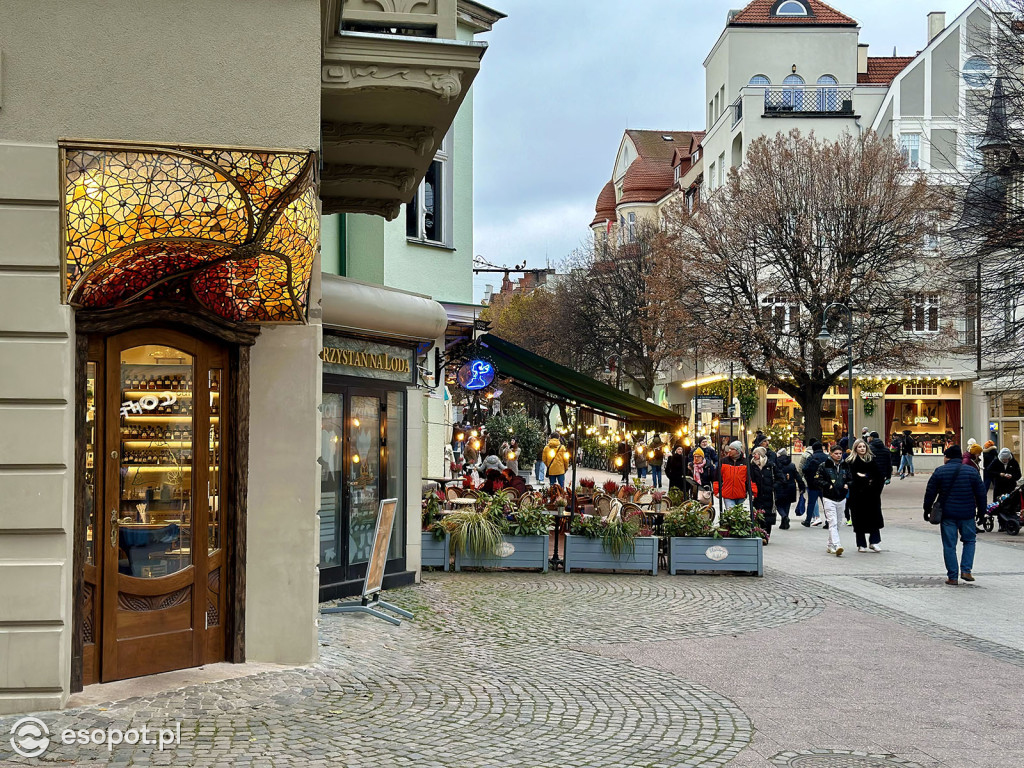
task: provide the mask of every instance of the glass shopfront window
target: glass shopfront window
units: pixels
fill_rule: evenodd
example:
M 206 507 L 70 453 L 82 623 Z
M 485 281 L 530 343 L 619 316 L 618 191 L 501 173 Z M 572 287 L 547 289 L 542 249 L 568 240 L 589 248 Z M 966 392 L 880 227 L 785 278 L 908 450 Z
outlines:
M 960 400 L 922 399 L 891 400 L 887 405 L 887 411 L 892 417 L 888 432 L 898 434 L 909 430 L 917 443 L 917 452 L 927 454 L 941 454 L 949 444 L 960 444 L 961 418 Z

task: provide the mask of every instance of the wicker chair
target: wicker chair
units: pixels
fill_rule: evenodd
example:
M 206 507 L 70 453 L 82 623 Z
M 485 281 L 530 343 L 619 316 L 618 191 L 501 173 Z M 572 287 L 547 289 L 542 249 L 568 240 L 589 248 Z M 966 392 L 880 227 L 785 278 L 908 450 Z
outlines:
M 611 512 L 612 508 L 613 497 L 603 494 L 594 497 L 594 504 L 595 514 L 599 517 L 608 518 Z

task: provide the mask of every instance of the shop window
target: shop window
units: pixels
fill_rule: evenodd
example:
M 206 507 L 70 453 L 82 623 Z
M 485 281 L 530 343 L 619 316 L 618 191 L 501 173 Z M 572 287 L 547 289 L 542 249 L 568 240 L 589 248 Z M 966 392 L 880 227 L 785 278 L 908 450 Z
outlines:
M 904 385 L 904 395 L 915 396 L 938 396 L 938 382 L 915 382 Z
M 910 294 L 904 309 L 904 331 L 919 333 L 930 332 L 937 332 L 939 328 L 939 309 L 940 299 L 938 293 L 926 293 L 922 292 Z
M 387 454 L 386 485 L 386 497 L 399 499 L 399 510 L 396 514 L 388 555 L 389 560 L 403 558 L 405 551 L 405 515 L 400 511 L 405 509 L 404 467 L 405 463 L 405 396 L 403 392 L 389 391 L 387 395 L 386 418 L 386 450 Z
M 1018 394 L 1006 394 L 1001 397 L 1002 403 L 1002 417 L 1013 418 L 1024 417 L 1024 395 Z
M 445 138 L 430 165 L 413 199 L 406 207 L 406 221 L 407 237 L 410 239 L 452 247 L 452 217 L 451 213 L 452 185 L 449 136 Z

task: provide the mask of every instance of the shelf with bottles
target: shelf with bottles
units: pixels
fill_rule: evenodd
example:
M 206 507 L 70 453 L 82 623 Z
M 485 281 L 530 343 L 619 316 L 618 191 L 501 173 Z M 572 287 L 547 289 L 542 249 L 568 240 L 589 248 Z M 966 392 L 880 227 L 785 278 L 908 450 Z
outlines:
M 184 423 L 191 423 L 194 417 L 190 414 L 162 414 L 156 413 L 154 414 L 128 415 L 121 417 L 123 421 L 135 423 L 171 423 L 175 422 Z M 211 422 L 215 423 L 219 421 L 219 415 L 211 414 L 209 418 Z
M 126 394 L 147 394 L 151 392 L 172 392 L 191 398 L 194 387 L 191 365 L 172 366 L 164 365 L 135 365 L 123 364 L 121 376 L 121 389 Z M 220 386 L 220 372 L 212 371 L 209 378 L 209 389 L 212 394 L 219 394 Z M 181 373 L 176 373 L 175 369 L 181 369 Z

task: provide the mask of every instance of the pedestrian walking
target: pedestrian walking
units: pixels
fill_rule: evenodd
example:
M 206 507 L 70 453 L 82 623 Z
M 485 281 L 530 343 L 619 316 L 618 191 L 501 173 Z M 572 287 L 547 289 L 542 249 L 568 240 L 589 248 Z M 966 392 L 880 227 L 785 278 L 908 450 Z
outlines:
M 767 436 L 765 435 L 759 430 L 757 435 L 755 438 L 753 448 L 761 447 L 765 448 L 768 459 L 772 464 L 776 463 L 777 456 L 776 452 L 771 449 Z
M 767 446 L 761 444 L 752 451 L 749 468 L 753 502 L 753 508 L 752 515 L 756 521 L 760 514 L 760 526 L 765 532 L 764 541 L 766 545 L 769 541 L 772 528 L 775 524 L 777 516 L 775 499 L 776 467 L 769 459 Z
M 665 459 L 665 454 L 664 445 L 659 434 L 655 436 L 652 441 L 650 449 L 648 452 L 648 463 L 650 471 L 653 488 L 662 488 L 662 472 Z
M 719 461 L 719 457 L 717 452 L 711 444 L 711 442 L 707 436 L 699 436 L 697 442 L 697 444 L 704 453 L 705 459 L 713 466 L 717 467 Z
M 568 452 L 561 442 L 559 433 L 552 433 L 551 437 L 544 450 L 544 462 L 546 475 L 551 486 L 558 485 L 565 488 L 565 475 L 568 464 Z
M 1013 455 L 1009 448 L 1004 447 L 998 453 L 997 459 L 988 466 L 988 475 L 987 479 L 993 490 L 993 501 L 997 500 L 1005 494 L 1013 492 L 1022 474 L 1020 465 Z
M 665 467 L 665 473 L 669 481 L 669 488 L 677 488 L 681 490 L 685 493 L 686 489 L 685 480 L 687 465 L 686 457 L 684 453 L 684 446 L 681 444 L 676 444 L 671 455 L 667 459 Z
M 806 516 L 802 526 L 807 527 L 822 525 L 822 520 L 819 510 L 819 501 L 822 497 L 816 483 L 817 470 L 828 458 L 820 441 L 815 441 L 812 445 L 812 453 L 805 466 L 803 474 L 808 490 Z
M 743 452 L 743 445 L 738 441 L 733 441 L 727 448 L 718 471 L 723 510 L 742 504 L 747 497 L 748 474 Z
M 776 453 L 775 476 L 775 503 L 779 518 L 779 530 L 786 530 L 790 528 L 790 513 L 792 506 L 806 490 L 806 485 L 798 469 L 791 459 L 787 449 L 783 447 Z
M 827 553 L 842 556 L 844 549 L 841 545 L 839 530 L 839 521 L 846 511 L 849 482 L 849 467 L 843 460 L 843 450 L 839 444 L 833 444 L 826 459 L 818 468 L 815 477 L 815 485 L 822 495 L 824 512 L 828 527 L 829 538 L 826 549 Z
M 714 473 L 715 467 L 705 455 L 703 449 L 698 448 L 692 454 L 693 458 L 689 465 L 689 474 L 700 487 L 704 488 L 713 482 Z M 694 499 L 698 495 L 694 493 Z
M 904 479 L 907 475 L 914 477 L 914 467 L 913 460 L 915 443 L 910 430 L 904 430 L 900 444 L 901 458 L 899 468 L 900 479 Z
M 977 443 L 971 445 L 969 451 L 964 456 L 964 463 L 970 463 L 981 475 L 982 467 L 981 460 L 982 462 L 983 447 Z
M 515 473 L 519 472 L 518 461 L 521 454 L 521 449 L 518 445 L 516 438 L 512 436 L 507 443 L 503 444 L 502 451 L 502 456 L 507 467 Z
M 623 484 L 628 483 L 632 465 L 631 461 L 630 449 L 628 441 L 622 439 L 617 446 L 614 462 L 616 471 L 620 474 L 620 479 Z
M 872 431 L 869 435 L 867 442 L 873 457 L 873 459 L 881 474 L 884 485 L 889 485 L 893 471 L 892 455 L 883 441 L 882 441 L 878 432 Z
M 933 472 L 929 479 L 924 498 L 925 519 L 929 519 L 936 499 L 941 501 L 942 517 L 940 527 L 944 561 L 947 574 L 946 585 L 958 585 L 958 578 L 970 582 L 975 581 L 973 570 L 976 542 L 976 517 L 986 511 L 986 497 L 985 486 L 978 473 L 971 466 L 962 464 L 962 451 L 958 445 L 951 445 L 944 453 L 944 464 Z M 963 544 L 959 564 L 957 560 L 957 537 Z
M 989 468 L 992 463 L 998 459 L 999 450 L 994 441 L 989 440 L 984 443 L 981 461 L 982 477 L 984 481 L 986 494 L 991 483 L 991 477 Z
M 848 505 L 857 542 L 858 552 L 881 552 L 881 545 L 880 531 L 884 526 L 881 503 L 881 496 L 884 483 L 884 477 L 876 462 L 870 446 L 863 440 L 857 440 L 847 462 L 850 474 Z
M 641 441 L 636 443 L 634 450 L 634 456 L 633 458 L 638 476 L 643 480 L 647 479 L 648 467 L 647 446 Z

